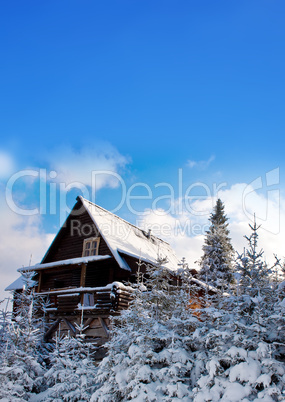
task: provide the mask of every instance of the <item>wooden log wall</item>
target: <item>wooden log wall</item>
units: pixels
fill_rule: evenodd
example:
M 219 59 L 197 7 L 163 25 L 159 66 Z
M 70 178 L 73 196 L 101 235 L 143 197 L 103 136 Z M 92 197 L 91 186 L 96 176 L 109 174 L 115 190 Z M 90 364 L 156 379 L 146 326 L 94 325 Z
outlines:
M 63 267 L 53 268 L 42 271 L 41 276 L 41 291 L 46 291 L 51 289 L 62 288 L 75 287 L 79 287 L 80 285 L 81 270 L 81 266 L 65 266 Z
M 69 215 L 65 225 L 61 228 L 59 232 L 45 256 L 42 262 L 43 263 L 53 262 L 61 260 L 80 257 L 82 256 L 84 239 L 92 237 L 100 237 L 98 255 L 110 255 L 110 251 L 106 243 L 102 237 L 98 235 L 98 230 L 87 211 L 83 211 L 83 213 L 77 216 Z
M 89 315 L 109 314 L 113 312 L 128 308 L 129 304 L 132 299 L 132 295 L 129 291 L 115 288 L 111 289 L 106 288 L 101 290 L 93 291 L 77 291 L 68 293 L 64 292 L 60 293 L 60 291 L 51 292 L 45 297 L 50 301 L 49 310 L 52 315 L 76 315 L 81 314 L 81 310 L 80 305 L 84 307 L 85 314 Z M 93 294 L 94 300 L 94 306 L 83 306 L 84 293 Z

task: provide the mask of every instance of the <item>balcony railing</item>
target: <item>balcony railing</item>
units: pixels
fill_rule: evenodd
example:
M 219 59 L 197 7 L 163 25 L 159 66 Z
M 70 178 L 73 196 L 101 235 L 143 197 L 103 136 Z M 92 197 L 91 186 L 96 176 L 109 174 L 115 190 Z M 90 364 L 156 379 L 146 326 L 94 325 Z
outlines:
M 53 290 L 38 293 L 38 295 L 43 296 L 48 302 L 48 307 L 45 309 L 48 314 L 59 315 L 63 314 L 74 315 L 81 314 L 82 310 L 87 314 L 107 314 L 128 308 L 129 304 L 132 299 L 132 289 L 119 282 L 114 282 L 103 287 L 84 287 Z

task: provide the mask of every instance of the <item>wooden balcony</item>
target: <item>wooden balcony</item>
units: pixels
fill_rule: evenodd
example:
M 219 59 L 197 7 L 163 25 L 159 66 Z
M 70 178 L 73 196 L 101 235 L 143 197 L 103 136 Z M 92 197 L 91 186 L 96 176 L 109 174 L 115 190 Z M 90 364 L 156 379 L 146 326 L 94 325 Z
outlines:
M 129 303 L 132 299 L 132 295 L 131 288 L 126 286 L 119 282 L 114 282 L 103 287 L 84 287 L 53 290 L 44 292 L 36 293 L 40 296 L 43 296 L 49 302 L 45 312 L 49 315 L 56 316 L 69 315 L 81 315 L 83 310 L 85 315 L 99 316 L 102 315 L 106 316 L 120 311 L 120 310 L 128 308 Z

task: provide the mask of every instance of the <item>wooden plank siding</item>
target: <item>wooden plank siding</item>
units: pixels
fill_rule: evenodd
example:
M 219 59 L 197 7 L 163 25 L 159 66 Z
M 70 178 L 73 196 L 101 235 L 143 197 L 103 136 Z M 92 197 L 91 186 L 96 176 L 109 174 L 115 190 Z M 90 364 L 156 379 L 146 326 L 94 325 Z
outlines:
M 118 280 L 118 276 L 121 277 L 121 275 L 111 275 L 111 273 L 116 273 L 116 271 L 122 271 L 126 280 L 128 279 L 128 272 L 124 270 L 119 269 L 115 260 L 113 259 L 109 259 L 105 260 L 87 263 L 85 275 L 82 271 L 82 266 L 72 266 L 70 265 L 47 269 L 41 271 L 41 287 L 40 291 L 42 292 L 59 289 L 72 287 L 76 288 L 81 286 L 94 287 L 104 286 L 108 283 L 110 283 L 114 280 Z M 82 278 L 84 274 L 85 283 L 81 282 Z
M 99 235 L 98 229 L 90 217 L 87 211 L 79 209 L 81 202 L 78 201 L 74 208 L 75 213 L 71 213 L 64 224 L 41 262 L 46 263 L 62 260 L 81 257 L 83 249 L 83 243 L 85 239 L 92 237 L 99 237 L 100 239 L 98 255 L 112 255 L 104 239 Z M 77 216 L 76 211 L 81 211 Z
M 88 264 L 86 272 L 85 285 L 87 287 L 93 287 L 106 286 L 106 284 L 113 282 L 109 280 L 110 275 L 110 271 L 118 270 L 116 261 L 112 259 L 113 260 L 104 260 L 99 262 L 91 263 Z
M 65 266 L 56 268 L 48 269 L 41 272 L 42 279 L 41 280 L 41 292 L 58 289 L 72 287 L 79 287 L 80 285 L 81 270 L 81 266 Z

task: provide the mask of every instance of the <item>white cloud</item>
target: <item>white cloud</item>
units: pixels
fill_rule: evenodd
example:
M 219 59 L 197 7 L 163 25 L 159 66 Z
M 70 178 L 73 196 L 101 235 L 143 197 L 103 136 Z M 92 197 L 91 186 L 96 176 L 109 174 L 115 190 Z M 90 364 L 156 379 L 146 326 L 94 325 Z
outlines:
M 285 231 L 285 200 L 281 199 L 279 192 L 268 192 L 267 196 L 258 193 L 245 183 L 239 183 L 226 190 L 219 190 L 219 196 L 225 204 L 225 211 L 229 219 L 229 227 L 233 245 L 238 252 L 242 252 L 243 248 L 247 245 L 244 235 L 250 235 L 250 230 L 248 223 L 253 223 L 254 213 L 256 214 L 257 223 L 262 225 L 259 231 L 259 247 L 263 248 L 265 257 L 268 263 L 272 263 L 275 260 L 273 254 L 277 254 L 282 260 L 285 255 L 284 245 Z M 216 201 L 215 197 L 209 197 L 203 200 L 198 200 L 194 201 L 190 204 L 191 210 L 184 208 L 182 213 L 174 216 L 161 210 L 157 211 L 153 210 L 147 210 L 141 218 L 140 223 L 144 229 L 152 228 L 153 234 L 164 239 L 170 243 L 176 251 L 179 258 L 185 257 L 191 266 L 201 257 L 205 231 L 208 227 L 208 218 Z M 195 215 L 192 211 L 196 211 Z
M 54 236 L 46 233 L 41 226 L 40 216 L 26 216 L 18 215 L 9 208 L 4 197 L 5 189 L 0 189 L 1 206 L 0 215 L 1 224 L 0 239 L 0 273 L 1 277 L 0 300 L 9 294 L 3 290 L 18 277 L 17 268 L 28 265 L 32 254 L 32 264 L 40 261 L 45 253 Z M 49 154 L 46 158 L 50 166 L 56 173 L 56 179 L 49 171 L 49 176 L 60 183 L 64 183 L 67 186 L 76 182 L 80 183 L 83 187 L 91 185 L 92 172 L 97 171 L 96 182 L 96 189 L 107 187 L 115 188 L 118 184 L 118 173 L 125 168 L 129 160 L 109 144 L 101 143 L 97 147 L 92 146 L 78 149 L 75 150 L 68 146 L 61 147 Z M 8 177 L 14 168 L 14 163 L 12 157 L 0 151 L 0 178 Z M 20 193 L 13 196 L 15 197 L 21 197 Z M 97 174 L 101 171 L 105 171 L 105 174 Z M 33 183 L 28 181 L 27 185 Z
M 32 264 L 39 262 L 44 255 L 54 236 L 50 234 L 45 233 L 41 225 L 41 219 L 39 215 L 33 216 L 23 216 L 15 213 L 8 206 L 5 199 L 5 190 L 0 188 L 0 199 L 1 203 L 0 218 L 1 223 L 0 240 L 0 273 L 1 277 L 0 300 L 9 295 L 4 289 L 16 279 L 18 278 L 17 268 L 29 265 L 31 254 L 32 256 Z M 107 187 L 115 188 L 119 184 L 118 179 L 118 173 L 125 168 L 129 160 L 109 144 L 101 143 L 97 147 L 92 146 L 78 149 L 75 150 L 68 146 L 61 147 L 49 154 L 46 158 L 50 166 L 56 173 L 56 178 L 49 172 L 50 178 L 64 184 L 66 186 L 76 182 L 80 183 L 83 187 L 91 185 L 92 171 L 97 173 L 96 180 L 96 189 Z M 8 177 L 14 168 L 13 158 L 7 154 L 0 151 L 0 179 Z M 21 199 L 21 192 L 13 196 Z M 27 186 L 32 184 L 33 180 L 26 182 Z M 101 171 L 105 171 L 105 174 L 97 174 Z
M 47 158 L 50 165 L 57 175 L 55 179 L 59 182 L 65 183 L 67 185 L 77 182 L 83 185 L 92 186 L 92 172 L 96 172 L 96 189 L 107 187 L 116 188 L 119 184 L 117 174 L 126 167 L 129 162 L 128 158 L 122 155 L 111 145 L 107 143 L 101 143 L 96 146 L 85 147 L 78 149 L 74 149 L 68 146 L 62 147 L 51 153 Z
M 205 161 L 201 161 L 189 160 L 187 162 L 187 166 L 191 168 L 197 168 L 199 170 L 206 170 L 209 166 L 215 159 L 215 157 L 213 154 L 209 159 Z
M 5 179 L 9 177 L 13 172 L 15 169 L 15 164 L 14 160 L 10 154 L 1 150 L 0 151 L 0 179 Z
M 11 211 L 7 205 L 3 195 L 4 192 L 1 192 L 1 203 L 0 218 L 1 222 L 0 241 L 0 273 L 1 277 L 0 296 L 0 300 L 9 296 L 9 292 L 5 292 L 4 289 L 19 277 L 18 268 L 29 265 L 30 259 L 32 254 L 32 264 L 39 262 L 44 255 L 54 236 L 46 233 L 41 229 L 41 223 L 39 218 L 20 216 Z

